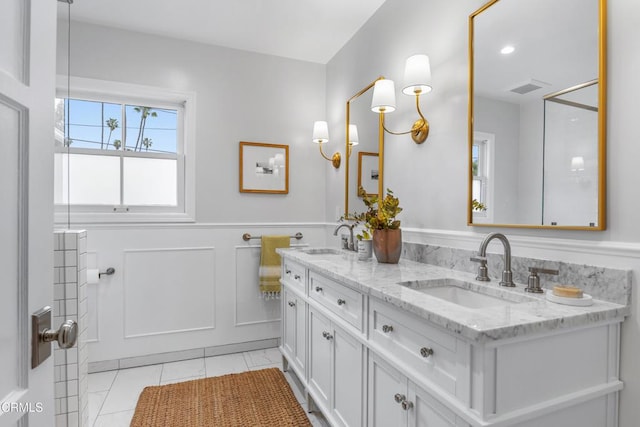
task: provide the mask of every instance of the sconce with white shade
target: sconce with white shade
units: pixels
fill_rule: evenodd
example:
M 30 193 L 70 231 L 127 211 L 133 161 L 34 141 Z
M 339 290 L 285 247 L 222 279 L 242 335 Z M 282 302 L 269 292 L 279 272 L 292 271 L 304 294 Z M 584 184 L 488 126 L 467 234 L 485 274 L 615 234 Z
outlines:
M 416 109 L 420 118 L 415 121 L 411 129 L 405 132 L 393 132 L 384 127 L 385 131 L 393 135 L 411 134 L 412 138 L 416 144 L 421 144 L 426 140 L 429 132 L 429 124 L 420 109 L 420 95 L 432 91 L 430 63 L 428 56 L 420 54 L 409 57 L 406 62 L 405 67 L 403 93 L 407 95 L 414 95 L 416 102 Z M 395 99 L 395 86 L 393 80 L 383 79 L 375 83 L 371 107 L 372 111 L 382 114 L 393 112 L 396 108 Z
M 359 144 L 359 139 L 358 134 L 357 125 L 353 124 L 349 124 L 349 139 L 348 137 L 349 142 L 349 146 L 354 146 Z
M 582 156 L 576 156 L 571 158 L 571 171 L 574 172 L 580 171 L 584 171 L 585 168 L 584 159 Z
M 339 168 L 341 163 L 341 156 L 339 152 L 334 153 L 331 158 L 327 157 L 323 152 L 322 145 L 329 142 L 328 125 L 326 121 L 315 121 L 313 128 L 313 142 L 319 145 L 320 152 L 323 158 L 327 160 L 332 162 L 334 168 Z

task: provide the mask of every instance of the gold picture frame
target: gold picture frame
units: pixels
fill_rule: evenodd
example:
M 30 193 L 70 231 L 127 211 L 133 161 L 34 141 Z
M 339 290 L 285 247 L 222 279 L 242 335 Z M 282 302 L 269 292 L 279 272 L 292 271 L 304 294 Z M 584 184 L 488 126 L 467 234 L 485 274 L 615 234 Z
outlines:
M 378 163 L 379 154 L 375 152 L 358 152 L 358 197 L 377 195 L 378 193 L 379 171 Z M 360 188 L 364 188 L 364 192 L 360 192 Z
M 239 192 L 246 193 L 288 194 L 289 186 L 289 149 L 288 145 L 241 141 L 239 144 Z

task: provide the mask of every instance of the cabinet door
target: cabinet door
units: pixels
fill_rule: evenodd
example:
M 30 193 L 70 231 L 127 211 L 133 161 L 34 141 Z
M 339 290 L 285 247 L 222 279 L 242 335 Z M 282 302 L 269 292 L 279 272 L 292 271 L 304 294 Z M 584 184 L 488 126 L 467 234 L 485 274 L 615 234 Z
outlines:
M 363 345 L 347 333 L 334 325 L 333 334 L 333 412 L 336 419 L 341 425 L 351 427 L 362 426 L 363 414 L 363 381 L 364 349 Z
M 310 308 L 309 313 L 310 330 L 309 345 L 309 384 L 311 389 L 315 392 L 316 398 L 316 403 L 325 410 L 330 409 L 331 371 L 331 359 L 332 347 L 331 343 L 332 331 L 329 320 Z
M 407 411 L 402 408 L 402 400 L 407 398 L 408 389 L 407 384 L 407 379 L 401 374 L 379 358 L 374 354 L 370 353 L 369 360 L 369 382 L 368 387 L 369 391 L 368 412 L 368 425 L 374 427 L 407 426 Z
M 411 407 L 408 411 L 409 427 L 444 427 L 467 426 L 468 424 L 462 423 L 453 412 L 434 399 L 428 392 L 409 381 L 409 391 L 407 400 Z
M 289 361 L 291 362 L 295 360 L 296 334 L 296 302 L 295 295 L 289 292 L 287 288 L 283 288 L 282 309 L 282 348 Z
M 307 325 L 306 321 L 307 305 L 303 298 L 299 297 L 296 297 L 295 304 L 295 334 L 294 357 L 294 363 L 299 369 L 305 380 L 306 380 L 306 341 Z

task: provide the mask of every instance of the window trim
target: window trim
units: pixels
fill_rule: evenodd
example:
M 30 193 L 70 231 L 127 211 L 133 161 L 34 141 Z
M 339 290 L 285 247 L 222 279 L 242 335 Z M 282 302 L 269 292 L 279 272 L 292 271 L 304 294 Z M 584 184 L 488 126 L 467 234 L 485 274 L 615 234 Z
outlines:
M 484 202 L 487 207 L 486 211 L 472 211 L 473 223 L 492 223 L 494 214 L 494 174 L 495 138 L 495 134 L 483 132 L 474 131 L 473 136 L 473 145 L 478 145 L 475 141 L 481 141 L 484 146 L 480 148 L 479 157 L 479 171 L 481 166 L 485 175 L 472 176 L 472 181 L 478 179 L 483 183 L 481 192 L 484 192 Z M 484 168 L 482 165 L 481 160 L 484 162 Z
M 182 111 L 183 120 L 178 120 L 178 135 L 182 135 L 182 149 L 178 143 L 176 156 L 171 155 L 171 158 L 177 158 L 177 173 L 182 179 L 184 185 L 178 185 L 177 193 L 178 207 L 137 206 L 123 207 L 88 205 L 65 205 L 55 204 L 55 224 L 65 224 L 69 221 L 76 223 L 150 223 L 173 222 L 195 222 L 195 119 L 196 97 L 195 92 L 180 91 L 150 86 L 119 82 L 58 75 L 56 97 L 61 98 L 83 99 L 101 102 L 112 102 L 131 105 L 152 104 L 157 107 L 178 108 Z M 158 158 L 168 158 L 161 153 L 145 153 L 127 154 L 126 152 L 112 153 L 106 151 L 98 155 L 104 155 Z M 97 155 L 99 150 L 76 148 L 70 153 Z M 66 149 L 56 149 L 55 153 L 67 153 Z M 72 89 L 68 92 L 67 85 Z

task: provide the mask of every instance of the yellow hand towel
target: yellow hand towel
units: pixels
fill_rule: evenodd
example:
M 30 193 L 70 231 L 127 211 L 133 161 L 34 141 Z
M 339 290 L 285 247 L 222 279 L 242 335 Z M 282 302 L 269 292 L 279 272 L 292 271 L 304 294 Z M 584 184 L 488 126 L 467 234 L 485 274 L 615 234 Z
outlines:
M 275 297 L 280 293 L 281 287 L 279 280 L 281 276 L 281 259 L 280 255 L 276 253 L 275 248 L 288 248 L 290 245 L 290 236 L 262 236 L 261 241 L 261 255 L 259 271 L 259 287 L 264 297 Z

